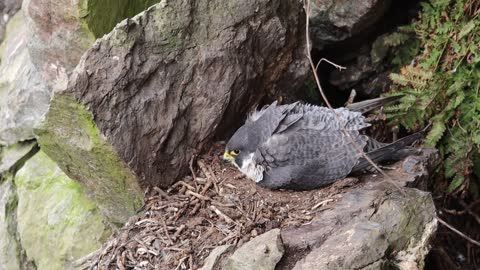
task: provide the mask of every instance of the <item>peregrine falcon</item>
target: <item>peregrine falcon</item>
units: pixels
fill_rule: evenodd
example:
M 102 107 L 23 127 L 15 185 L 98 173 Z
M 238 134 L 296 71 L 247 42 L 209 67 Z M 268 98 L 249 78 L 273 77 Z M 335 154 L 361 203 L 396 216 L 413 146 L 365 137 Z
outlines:
M 321 187 L 343 178 L 352 173 L 364 171 L 371 165 L 358 151 L 359 146 L 374 162 L 380 162 L 400 159 L 413 152 L 408 146 L 423 136 L 422 132 L 416 133 L 389 144 L 381 143 L 370 137 L 360 134 L 361 130 L 370 126 L 362 114 L 399 97 L 384 97 L 351 104 L 345 108 L 338 108 L 333 111 L 328 108 L 305 104 L 296 103 L 284 105 L 278 105 L 276 101 L 264 108 L 249 115 L 244 125 L 238 129 L 227 143 L 223 158 L 233 163 L 241 172 L 261 186 L 273 189 L 279 189 L 306 190 Z M 349 139 L 342 127 L 350 134 Z M 357 146 L 353 145 L 352 140 Z

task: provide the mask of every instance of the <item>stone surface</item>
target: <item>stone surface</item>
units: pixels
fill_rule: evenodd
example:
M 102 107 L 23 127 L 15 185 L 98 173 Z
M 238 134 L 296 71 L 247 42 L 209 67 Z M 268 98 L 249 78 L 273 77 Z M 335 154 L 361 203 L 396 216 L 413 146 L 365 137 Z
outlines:
M 434 181 L 430 179 L 434 172 L 438 164 L 442 162 L 439 152 L 435 149 L 423 149 L 422 155 L 413 155 L 408 157 L 403 161 L 401 166 L 403 171 L 409 176 L 402 179 L 407 180 L 406 185 L 409 187 L 414 187 L 425 191 L 428 190 L 433 190 Z
M 431 222 L 436 225 L 434 218 L 435 209 L 430 194 L 422 192 L 411 191 L 407 192 L 411 199 L 403 199 L 401 194 L 396 194 L 392 196 L 387 196 L 376 193 L 370 194 L 377 197 L 367 197 L 359 196 L 351 197 L 352 194 L 345 194 L 344 199 L 350 201 L 349 205 L 352 211 L 345 211 L 353 217 L 353 221 L 346 222 L 342 229 L 331 236 L 326 236 L 326 240 L 319 247 L 312 250 L 303 260 L 299 261 L 293 269 L 364 269 L 375 263 L 380 264 L 399 264 L 400 261 L 389 259 L 391 255 L 409 249 L 409 245 L 416 245 L 415 243 L 421 242 L 425 231 L 427 231 L 427 239 L 433 236 L 434 230 L 425 230 Z M 374 203 L 379 198 L 381 204 L 362 211 L 354 207 L 355 201 L 362 201 L 369 198 L 370 203 Z M 325 222 L 322 214 L 312 223 L 317 226 L 320 219 Z M 337 215 L 344 215 L 341 208 L 335 208 Z M 422 263 L 426 253 L 422 251 L 423 257 L 414 263 Z M 354 216 L 354 212 L 360 212 L 358 216 Z
M 93 115 L 82 105 L 77 102 L 70 96 L 57 93 L 52 101 L 48 114 L 42 128 L 37 130 L 39 144 L 42 148 L 63 170 L 70 177 L 82 183 L 90 197 L 96 201 L 103 214 L 113 223 L 120 226 L 141 207 L 143 200 L 143 193 L 139 186 L 135 175 L 104 140 L 93 120 Z
M 84 189 L 80 184 L 69 178 L 42 152 L 38 152 L 33 158 L 29 159 L 17 173 L 14 179 L 18 198 L 18 204 L 16 209 L 18 233 L 21 245 L 25 251 L 28 259 L 34 262 L 37 269 L 71 269 L 73 261 L 99 248 L 111 231 L 94 202 L 86 197 Z
M 12 145 L 4 148 L 0 148 L 0 270 L 30 269 L 29 261 L 24 257 L 24 252 L 18 239 L 17 228 L 17 221 L 16 208 L 18 200 L 16 192 L 16 188 L 13 182 L 13 178 L 16 172 L 22 167 L 24 163 L 38 151 L 38 146 L 34 143 L 30 142 Z
M 49 84 L 54 81 L 60 72 L 66 71 L 68 74 L 76 66 L 83 53 L 94 43 L 95 39 L 109 32 L 119 22 L 127 17 L 131 17 L 157 2 L 159 0 L 141 0 L 137 1 L 125 0 L 116 1 L 112 0 L 78 0 L 66 1 L 44 0 L 25 0 L 22 8 L 26 15 L 29 34 L 29 40 L 28 47 L 35 65 Z
M 14 207 L 16 198 L 11 178 L 9 178 L 0 183 L 0 270 L 15 270 L 20 269 L 21 264 L 18 252 L 20 248 L 20 246 L 16 238 L 15 232 L 16 228 L 16 223 L 14 212 L 15 208 Z
M 210 142 L 215 133 L 224 131 L 221 120 L 232 124 L 251 106 L 268 93 L 294 91 L 308 71 L 303 52 L 303 24 L 301 4 L 297 1 L 269 1 L 265 0 L 233 1 L 200 1 L 194 2 L 184 0 L 171 2 L 164 1 L 130 20 L 123 21 L 109 34 L 100 39 L 84 56 L 70 79 L 67 90 L 57 97 L 74 96 L 91 111 L 101 134 L 139 178 L 142 185 L 169 185 L 188 171 L 188 164 L 192 156 Z M 54 159 L 67 171 L 66 166 L 72 166 L 65 157 L 71 156 L 68 149 L 58 149 L 54 155 L 50 148 L 45 151 Z M 86 166 L 86 160 L 75 160 L 75 166 Z M 52 136 L 55 145 L 65 138 Z M 51 127 L 60 126 L 51 119 Z M 99 167 L 101 163 L 91 163 L 92 167 Z M 66 113 L 58 109 L 58 113 Z
M 234 252 L 232 256 L 230 256 L 224 269 L 227 270 L 249 270 L 253 269 L 262 270 L 274 270 L 277 264 L 283 256 L 284 250 L 280 234 L 280 229 L 274 229 L 265 233 L 250 240 Z
M 48 109 L 48 105 L 50 98 L 50 91 L 43 82 L 40 75 L 32 64 L 30 58 L 26 45 L 27 39 L 26 32 L 26 28 L 23 15 L 20 11 L 8 24 L 6 37 L 0 48 L 0 55 L 1 59 L 0 68 L 0 144 L 11 144 L 33 138 L 33 129 L 40 121 Z
M 8 172 L 15 171 L 20 168 L 23 164 L 19 163 L 23 163 L 35 153 L 38 151 L 38 147 L 36 143 L 29 142 L 25 143 L 21 143 L 9 146 L 10 147 L 0 148 L 0 177 Z
M 95 39 L 94 36 L 85 24 L 81 22 L 81 17 L 85 16 L 84 10 L 88 2 L 79 0 L 69 1 L 39 0 L 24 0 L 22 8 L 26 18 L 26 22 L 28 33 L 28 48 L 34 65 L 39 71 L 46 82 L 50 85 L 54 82 L 59 72 L 66 71 L 71 71 L 77 64 L 81 56 L 93 43 Z
M 218 267 L 218 262 L 219 262 L 224 254 L 230 251 L 234 247 L 231 245 L 223 245 L 221 246 L 215 247 L 210 253 L 206 260 L 205 261 L 203 267 L 199 269 L 202 270 L 214 270 L 217 265 Z
M 10 19 L 14 16 L 21 7 L 22 1 L 20 0 L 3 0 L 1 1 L 0 2 L 0 43 L 3 41 L 5 33 L 5 27 Z
M 313 42 L 313 46 L 318 49 L 322 49 L 326 45 L 341 42 L 370 30 L 369 28 L 383 16 L 390 5 L 391 0 L 361 0 L 347 1 L 327 0 L 325 1 L 311 1 L 311 11 L 309 16 L 311 23 L 310 31 Z

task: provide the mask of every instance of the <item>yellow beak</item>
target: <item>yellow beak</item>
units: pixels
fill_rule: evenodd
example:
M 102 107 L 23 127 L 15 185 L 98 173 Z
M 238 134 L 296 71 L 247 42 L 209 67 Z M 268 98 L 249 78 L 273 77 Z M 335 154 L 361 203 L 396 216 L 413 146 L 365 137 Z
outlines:
M 223 156 L 223 160 L 224 159 L 228 161 L 233 161 L 234 159 L 234 157 L 228 153 L 226 151 Z

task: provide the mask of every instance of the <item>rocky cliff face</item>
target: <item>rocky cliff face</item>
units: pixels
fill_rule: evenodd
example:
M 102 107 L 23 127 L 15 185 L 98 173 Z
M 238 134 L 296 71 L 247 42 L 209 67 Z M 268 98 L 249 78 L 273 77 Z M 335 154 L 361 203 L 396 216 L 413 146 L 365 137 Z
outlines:
M 251 108 L 265 99 L 292 100 L 304 94 L 309 71 L 305 55 L 305 16 L 300 2 L 258 0 L 236 1 L 182 0 L 178 1 L 150 0 L 135 1 L 75 0 L 71 1 L 29 0 L 19 1 L 10 0 L 0 3 L 0 90 L 0 269 L 70 269 L 75 267 L 73 262 L 100 247 L 111 232 L 122 225 L 143 206 L 144 189 L 158 186 L 167 187 L 188 173 L 191 159 L 210 147 L 215 136 L 225 138 Z M 378 21 L 390 5 L 389 1 L 354 1 L 346 3 L 339 1 L 315 2 L 311 17 L 313 38 L 317 47 L 334 46 L 363 33 Z M 267 249 L 278 249 L 264 265 L 273 268 L 285 251 L 287 255 L 296 248 L 286 232 L 282 231 L 283 245 L 280 240 L 280 232 L 275 231 Z M 365 240 L 358 234 L 359 249 L 380 237 L 377 228 L 360 220 L 338 229 L 346 234 L 349 230 L 368 231 L 372 237 Z M 429 207 L 429 195 L 421 193 L 422 201 L 405 201 L 392 196 L 392 206 L 418 202 Z M 412 237 L 422 233 L 432 219 L 425 218 L 415 224 L 411 232 Z M 393 220 L 388 223 L 380 217 L 372 222 L 387 226 L 401 227 L 403 220 Z M 309 268 L 311 255 L 296 263 L 299 270 Z M 365 191 L 364 201 L 371 201 L 380 188 Z M 234 268 L 240 261 L 233 256 L 227 264 Z M 411 214 L 408 207 L 399 207 L 398 214 Z M 400 231 L 381 231 L 393 237 Z M 388 249 L 387 244 L 379 240 L 380 247 Z M 317 253 L 325 253 L 318 244 Z M 348 202 L 354 204 L 356 196 Z
M 72 269 L 74 260 L 98 248 L 115 227 L 122 223 L 137 208 L 141 206 L 141 191 L 131 193 L 138 195 L 126 214 L 122 207 L 130 202 L 113 207 L 114 217 L 102 209 L 108 208 L 93 197 L 87 187 L 77 180 L 69 177 L 40 149 L 34 141 L 36 137 L 34 129 L 38 127 L 48 110 L 54 86 L 75 67 L 81 55 L 95 40 L 93 33 L 89 30 L 92 24 L 99 23 L 90 17 L 88 23 L 84 23 L 89 12 L 101 12 L 103 8 L 94 7 L 94 1 L 83 1 L 74 5 L 65 5 L 48 1 L 24 1 L 22 10 L 17 13 L 22 1 L 8 1 L 0 3 L 2 15 L 0 29 L 0 71 L 0 269 Z M 127 4 L 115 8 L 128 8 L 130 12 L 118 10 L 118 14 L 107 27 L 113 28 L 113 21 L 119 21 L 144 9 L 147 2 L 138 6 Z M 115 194 L 125 188 L 107 190 L 103 193 Z M 118 187 L 125 183 L 119 178 Z M 107 29 L 94 31 L 97 35 Z
M 53 98 L 63 100 L 73 96 L 91 112 L 103 138 L 138 177 L 142 187 L 154 185 L 168 186 L 187 172 L 190 159 L 212 140 L 212 136 L 223 118 L 229 119 L 245 111 L 248 106 L 265 95 L 265 90 L 275 91 L 280 88 L 287 89 L 295 86 L 306 73 L 306 63 L 300 56 L 303 41 L 301 15 L 301 6 L 295 3 L 275 3 L 267 1 L 254 1 L 242 3 L 220 1 L 216 3 L 181 1 L 174 3 L 161 3 L 130 20 L 123 21 L 109 34 L 100 39 L 85 54 L 73 74 L 66 89 Z M 60 161 L 73 150 L 62 148 L 54 150 L 45 142 L 44 135 L 53 131 L 52 127 L 58 126 L 55 117 L 69 113 L 55 107 L 58 101 L 54 101 L 47 119 L 48 125 L 40 135 L 40 143 L 54 159 Z M 80 159 L 70 166 L 74 167 L 87 162 Z M 54 140 L 60 140 L 59 136 L 50 136 L 48 140 Z

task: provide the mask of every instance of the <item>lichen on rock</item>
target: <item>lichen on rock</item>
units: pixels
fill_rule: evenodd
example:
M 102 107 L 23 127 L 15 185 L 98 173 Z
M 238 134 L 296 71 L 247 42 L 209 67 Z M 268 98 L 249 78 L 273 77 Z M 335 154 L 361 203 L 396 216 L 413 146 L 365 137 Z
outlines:
M 66 174 L 83 184 L 87 192 L 97 203 L 103 214 L 107 217 L 109 221 L 117 225 L 122 224 L 141 207 L 143 195 L 134 174 L 103 139 L 93 120 L 93 116 L 87 109 L 68 94 L 58 92 L 53 99 L 48 113 L 42 127 L 37 130 L 38 141 L 43 151 L 56 161 Z
M 85 190 L 80 184 L 66 176 L 44 152 L 38 152 L 35 156 L 26 162 L 23 168 L 17 172 L 14 181 L 18 198 L 18 204 L 16 209 L 18 234 L 22 248 L 24 249 L 29 260 L 33 261 L 37 269 L 72 269 L 74 260 L 93 251 L 101 245 L 111 231 L 109 224 L 104 219 L 94 202 L 86 196 Z
M 126 18 L 130 18 L 143 11 L 152 5 L 153 5 L 161 1 L 159 0 L 86 0 L 80 0 L 79 5 L 81 8 L 81 19 L 95 36 L 97 38 L 99 38 L 111 31 L 115 26 L 119 22 Z M 104 15 L 108 13 L 108 17 Z

